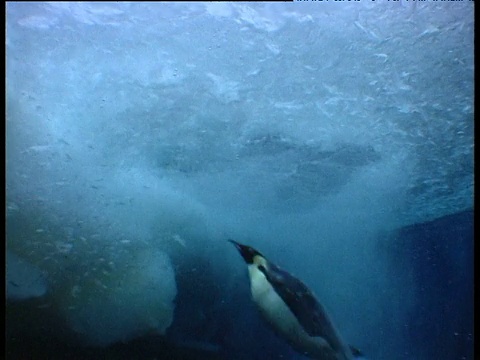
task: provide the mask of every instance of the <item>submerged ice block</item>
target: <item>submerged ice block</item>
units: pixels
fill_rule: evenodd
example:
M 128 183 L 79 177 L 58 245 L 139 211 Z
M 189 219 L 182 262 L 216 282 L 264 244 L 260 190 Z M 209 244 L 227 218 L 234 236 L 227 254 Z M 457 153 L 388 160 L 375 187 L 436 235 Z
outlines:
M 45 295 L 47 291 L 47 281 L 43 272 L 37 267 L 26 260 L 7 250 L 6 257 L 6 286 L 7 300 L 22 300 L 34 297 L 39 297 Z

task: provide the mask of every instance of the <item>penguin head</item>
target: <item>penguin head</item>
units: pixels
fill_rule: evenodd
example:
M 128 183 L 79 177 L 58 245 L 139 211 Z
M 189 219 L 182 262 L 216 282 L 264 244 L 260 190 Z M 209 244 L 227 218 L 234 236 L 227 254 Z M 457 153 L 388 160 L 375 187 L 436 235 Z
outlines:
M 248 265 L 260 263 L 264 263 L 265 259 L 263 255 L 259 252 L 253 248 L 249 246 L 241 244 L 233 240 L 229 239 L 228 241 L 232 243 L 237 249 L 244 260 Z

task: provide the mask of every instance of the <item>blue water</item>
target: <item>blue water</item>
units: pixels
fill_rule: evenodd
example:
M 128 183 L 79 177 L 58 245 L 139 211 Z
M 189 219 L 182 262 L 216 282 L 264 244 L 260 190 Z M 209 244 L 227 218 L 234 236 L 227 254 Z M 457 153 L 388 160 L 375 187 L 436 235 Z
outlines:
M 354 2 L 236 3 L 10 3 L 6 4 L 6 125 L 7 359 L 27 358 L 304 359 L 264 323 L 251 300 L 246 266 L 227 238 L 254 246 L 273 262 L 303 280 L 322 302 L 345 341 L 360 349 L 367 359 L 473 359 L 473 2 L 358 1 Z

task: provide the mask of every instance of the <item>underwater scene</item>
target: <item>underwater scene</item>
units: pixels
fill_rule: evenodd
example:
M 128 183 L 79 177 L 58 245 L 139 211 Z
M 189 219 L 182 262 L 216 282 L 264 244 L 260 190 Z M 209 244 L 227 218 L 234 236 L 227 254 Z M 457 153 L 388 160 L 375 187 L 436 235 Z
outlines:
M 6 158 L 6 238 L 5 243 L 6 359 L 136 359 L 309 360 L 473 360 L 474 94 L 474 1 L 359 1 L 233 2 L 6 2 Z

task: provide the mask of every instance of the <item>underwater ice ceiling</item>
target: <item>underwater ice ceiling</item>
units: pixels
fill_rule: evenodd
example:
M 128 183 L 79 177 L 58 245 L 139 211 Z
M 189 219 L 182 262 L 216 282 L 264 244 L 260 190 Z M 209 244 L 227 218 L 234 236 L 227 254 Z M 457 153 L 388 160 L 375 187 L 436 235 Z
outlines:
M 455 11 L 448 11 L 452 4 L 352 4 L 341 7 L 288 4 L 171 4 L 150 8 L 148 4 L 51 3 L 9 6 L 7 29 L 7 135 L 22 132 L 22 145 L 9 144 L 7 183 L 14 192 L 31 188 L 25 170 L 32 161 L 39 171 L 34 186 L 44 193 L 65 191 L 71 168 L 80 169 L 87 192 L 95 192 L 96 180 L 110 176 L 114 168 L 143 167 L 163 177 L 188 179 L 189 186 L 179 181 L 177 186 L 203 201 L 207 200 L 194 187 L 213 174 L 242 178 L 245 196 L 257 197 L 278 209 L 315 207 L 324 196 L 341 192 L 344 185 L 361 176 L 372 188 L 396 199 L 392 209 L 401 225 L 428 220 L 471 207 L 473 183 L 473 15 L 469 4 L 456 4 Z M 236 188 L 225 183 L 217 189 L 228 198 Z

